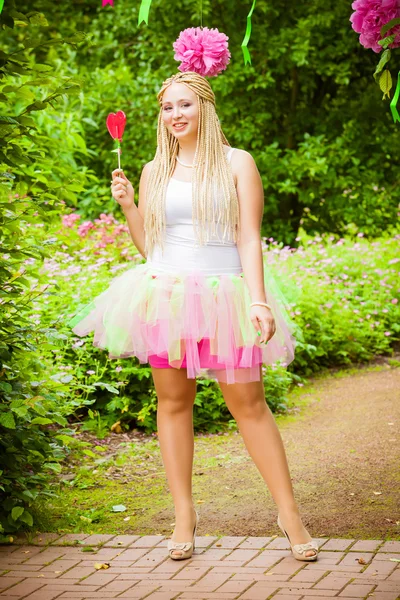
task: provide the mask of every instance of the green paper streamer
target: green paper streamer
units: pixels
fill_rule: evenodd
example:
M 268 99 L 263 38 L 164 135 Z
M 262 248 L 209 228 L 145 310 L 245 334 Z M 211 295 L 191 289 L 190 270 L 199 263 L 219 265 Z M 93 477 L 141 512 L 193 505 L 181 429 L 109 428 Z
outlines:
M 247 17 L 247 23 L 245 35 L 241 46 L 242 48 L 244 59 L 244 64 L 250 63 L 251 66 L 251 59 L 249 51 L 247 47 L 248 42 L 250 38 L 252 25 L 251 24 L 251 18 L 254 8 L 255 8 L 256 0 L 253 0 L 253 3 L 250 11 Z
M 145 21 L 147 25 L 148 24 L 149 12 L 152 0 L 142 0 L 140 7 L 138 21 L 138 25 L 140 25 L 142 21 Z
M 400 73 L 399 71 L 398 76 L 397 83 L 395 92 L 392 100 L 390 104 L 390 107 L 392 114 L 394 122 L 399 121 L 400 123 L 400 118 L 399 113 L 396 106 L 398 102 L 400 93 Z
M 1 14 L 4 4 L 4 0 L 0 0 L 0 12 Z

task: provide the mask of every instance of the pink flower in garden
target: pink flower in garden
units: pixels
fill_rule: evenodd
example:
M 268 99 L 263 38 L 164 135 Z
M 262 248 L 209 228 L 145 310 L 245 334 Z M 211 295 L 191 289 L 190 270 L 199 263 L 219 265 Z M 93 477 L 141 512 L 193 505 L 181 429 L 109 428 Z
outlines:
M 76 213 L 70 213 L 72 214 L 64 215 L 62 217 L 62 225 L 65 227 L 69 227 L 69 228 L 73 227 L 75 222 L 80 219 L 80 215 Z
M 76 341 L 73 345 L 73 347 L 78 347 L 82 346 L 85 342 L 84 340 L 80 340 Z
M 123 224 L 120 224 L 116 226 L 114 230 L 114 235 L 117 235 L 121 233 L 122 232 L 129 232 L 129 227 Z
M 192 27 L 181 31 L 177 40 L 172 44 L 175 52 L 174 59 L 182 63 L 177 67 L 181 72 L 190 71 L 196 72 L 203 76 L 217 76 L 221 71 L 225 70 L 230 60 L 231 55 L 228 49 L 228 36 L 220 32 L 215 28 L 210 29 L 207 27 L 202 28 L 198 27 L 194 28 Z
M 398 299 L 397 298 L 393 298 L 391 301 L 392 304 L 396 304 L 398 303 Z
M 391 334 L 391 332 L 387 331 L 385 331 L 384 334 L 386 336 L 390 336 Z
M 366 48 L 370 48 L 377 53 L 381 52 L 382 48 L 378 43 L 381 38 L 380 31 L 382 27 L 394 18 L 400 17 L 400 0 L 356 0 L 351 4 L 354 11 L 350 18 L 353 30 L 360 34 L 359 42 Z M 394 33 L 396 37 L 393 43 L 389 45 L 389 48 L 395 48 L 400 46 L 400 26 L 395 26 L 387 32 L 386 36 Z
M 78 232 L 77 230 L 79 236 L 82 237 L 86 236 L 86 235 L 90 229 L 94 228 L 94 224 L 90 221 L 85 221 L 85 222 L 81 224 L 78 228 Z
M 95 222 L 97 224 L 104 224 L 102 223 L 109 224 L 113 224 L 117 222 L 113 215 L 108 215 L 104 213 L 101 213 L 99 219 L 96 219 Z

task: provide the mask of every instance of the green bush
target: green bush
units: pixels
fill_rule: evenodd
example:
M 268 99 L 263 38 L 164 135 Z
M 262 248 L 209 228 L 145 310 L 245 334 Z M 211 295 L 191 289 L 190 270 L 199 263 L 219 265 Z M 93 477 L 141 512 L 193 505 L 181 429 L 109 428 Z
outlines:
M 306 376 L 327 367 L 348 365 L 357 362 L 366 362 L 378 355 L 391 355 L 400 338 L 400 293 L 398 278 L 400 259 L 398 255 L 399 235 L 368 241 L 360 233 L 356 242 L 342 238 L 336 240 L 328 234 L 314 238 L 303 236 L 303 245 L 296 250 L 282 248 L 280 255 L 272 254 L 274 267 L 279 269 L 281 276 L 297 296 L 291 315 L 303 333 L 305 345 L 299 345 L 292 366 L 296 373 Z
M 32 59 L 29 48 L 36 47 L 37 52 L 50 41 L 35 41 L 35 27 L 43 23 L 42 17 L 33 11 L 27 15 L 16 11 L 14 3 L 10 0 L 5 6 L 1 18 L 2 26 L 9 34 L 8 43 L 3 45 L 0 55 L 1 65 L 0 100 L 0 222 L 1 226 L 0 285 L 0 540 L 8 539 L 5 535 L 33 525 L 31 507 L 38 496 L 49 494 L 49 483 L 53 472 L 60 469 L 59 461 L 66 455 L 71 438 L 66 415 L 73 411 L 75 399 L 69 400 L 70 386 L 65 374 L 49 376 L 48 363 L 38 352 L 46 353 L 60 343 L 59 333 L 53 328 L 42 327 L 33 317 L 32 303 L 46 290 L 39 281 L 33 285 L 44 257 L 48 255 L 52 240 L 35 237 L 36 229 L 29 226 L 33 224 L 45 225 L 58 217 L 64 205 L 61 198 L 73 175 L 70 166 L 57 160 L 59 143 L 41 134 L 32 115 L 53 107 L 61 97 L 65 97 L 79 89 L 79 82 L 53 74 L 52 66 Z M 75 191 L 83 189 L 79 185 Z

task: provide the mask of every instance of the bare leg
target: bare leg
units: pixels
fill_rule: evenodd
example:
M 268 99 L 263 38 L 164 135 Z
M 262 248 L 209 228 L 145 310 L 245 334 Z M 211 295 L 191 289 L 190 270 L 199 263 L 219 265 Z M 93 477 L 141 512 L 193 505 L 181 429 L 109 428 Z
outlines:
M 192 541 L 195 522 L 195 515 L 192 494 L 192 476 L 194 445 L 193 418 L 193 407 L 196 394 L 196 380 L 187 378 L 187 369 L 163 368 L 152 367 L 152 374 L 158 400 L 157 417 L 158 436 L 161 454 L 175 508 L 175 528 L 171 540 L 178 542 L 185 542 Z M 180 552 L 176 551 L 173 555 L 180 556 Z
M 292 544 L 307 543 L 312 539 L 303 525 L 295 499 L 285 451 L 282 439 L 274 418 L 265 400 L 265 393 L 262 378 L 257 382 L 227 384 L 220 382 L 219 384 L 229 411 L 235 419 L 248 451 L 266 483 L 277 506 L 282 524 L 287 532 Z M 316 553 L 311 550 L 306 552 L 306 556 L 311 556 Z

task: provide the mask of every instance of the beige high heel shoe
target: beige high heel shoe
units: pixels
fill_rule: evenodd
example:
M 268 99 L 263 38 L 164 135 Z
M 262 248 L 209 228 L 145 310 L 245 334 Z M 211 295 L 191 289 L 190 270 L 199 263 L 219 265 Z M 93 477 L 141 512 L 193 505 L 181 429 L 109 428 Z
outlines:
M 196 517 L 196 521 L 194 529 L 193 538 L 193 542 L 176 542 L 172 540 L 168 540 L 168 551 L 169 557 L 175 560 L 180 560 L 185 559 L 191 557 L 195 548 L 195 539 L 197 527 L 199 519 L 199 516 L 195 508 Z M 174 551 L 178 551 L 182 554 L 179 556 L 174 556 L 173 553 Z
M 313 561 L 317 560 L 319 549 L 317 542 L 313 541 L 301 544 L 296 544 L 292 546 L 289 537 L 287 533 L 283 527 L 278 514 L 277 524 L 287 539 L 291 548 L 293 555 L 297 560 L 306 561 Z M 307 550 L 314 550 L 315 554 L 306 557 Z

